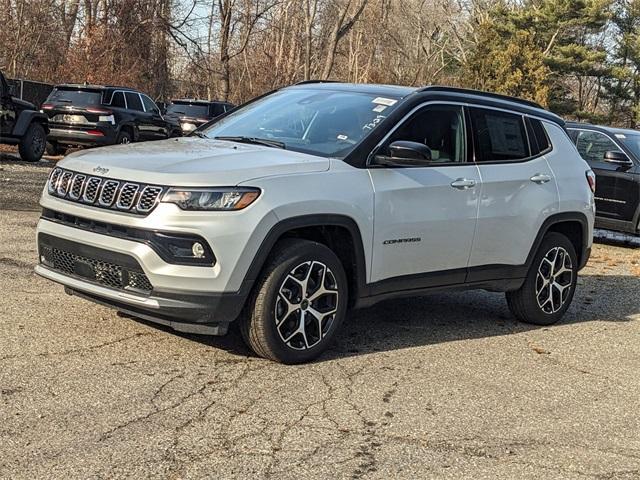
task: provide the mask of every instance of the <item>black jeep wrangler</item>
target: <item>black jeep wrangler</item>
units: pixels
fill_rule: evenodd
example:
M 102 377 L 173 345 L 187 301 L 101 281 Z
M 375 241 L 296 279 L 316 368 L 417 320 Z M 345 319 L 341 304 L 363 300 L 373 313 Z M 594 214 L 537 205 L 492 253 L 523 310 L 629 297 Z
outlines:
M 18 145 L 21 158 L 26 161 L 35 162 L 40 160 L 45 150 L 48 127 L 48 121 L 47 116 L 37 110 L 35 105 L 12 96 L 9 85 L 1 71 L 0 73 L 0 143 Z

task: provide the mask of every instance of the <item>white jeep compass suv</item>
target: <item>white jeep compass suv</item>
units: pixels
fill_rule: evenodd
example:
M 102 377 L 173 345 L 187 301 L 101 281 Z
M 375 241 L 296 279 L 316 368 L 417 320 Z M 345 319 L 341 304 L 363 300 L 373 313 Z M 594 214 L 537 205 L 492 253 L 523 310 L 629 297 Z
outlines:
M 76 152 L 53 168 L 41 200 L 43 211 L 37 233 L 39 256 L 38 274 L 64 285 L 68 293 L 186 332 L 222 335 L 237 318 L 245 341 L 259 355 L 285 363 L 306 362 L 319 355 L 334 338 L 349 308 L 367 306 L 391 297 L 416 295 L 438 289 L 482 289 L 505 292 L 511 312 L 521 321 L 547 325 L 559 320 L 572 302 L 578 272 L 590 255 L 594 217 L 593 174 L 568 137 L 561 119 L 530 102 L 481 92 L 441 87 L 412 88 L 318 82 L 306 82 L 262 96 L 196 130 L 191 137 Z

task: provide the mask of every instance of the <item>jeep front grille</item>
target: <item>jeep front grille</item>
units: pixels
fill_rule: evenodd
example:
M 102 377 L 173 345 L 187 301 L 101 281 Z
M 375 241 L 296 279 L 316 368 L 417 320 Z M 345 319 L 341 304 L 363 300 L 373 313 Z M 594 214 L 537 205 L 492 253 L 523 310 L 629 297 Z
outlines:
M 50 195 L 67 200 L 91 205 L 97 207 L 129 212 L 137 214 L 147 214 L 153 210 L 158 203 L 165 187 L 129 182 L 124 182 L 117 180 L 86 175 L 57 167 L 53 169 L 48 181 L 47 190 Z

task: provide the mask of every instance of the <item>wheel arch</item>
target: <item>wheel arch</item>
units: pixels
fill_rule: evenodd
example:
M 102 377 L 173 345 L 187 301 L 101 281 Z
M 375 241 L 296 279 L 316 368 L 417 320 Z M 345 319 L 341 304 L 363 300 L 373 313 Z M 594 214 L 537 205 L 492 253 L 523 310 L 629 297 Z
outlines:
M 134 124 L 130 123 L 123 123 L 118 130 L 116 137 L 122 132 L 126 132 L 130 134 L 131 136 L 132 141 L 137 141 L 138 137 L 137 130 Z
M 366 266 L 364 248 L 359 227 L 353 219 L 345 215 L 333 214 L 312 214 L 288 218 L 280 221 L 273 226 L 266 235 L 256 253 L 243 282 L 242 288 L 248 295 L 275 246 L 281 240 L 287 238 L 297 238 L 315 241 L 329 247 L 339 258 L 345 269 L 349 284 L 349 304 L 353 305 L 358 297 L 364 294 L 366 286 Z
M 574 246 L 578 260 L 578 270 L 582 269 L 586 264 L 590 255 L 589 240 L 589 224 L 586 215 L 580 212 L 568 212 L 555 214 L 546 219 L 541 226 L 527 258 L 527 270 L 529 269 L 545 235 L 550 232 L 556 232 L 565 235 L 571 242 Z
M 19 115 L 14 127 L 13 135 L 22 137 L 21 136 L 25 135 L 30 125 L 35 122 L 41 124 L 45 130 L 45 133 L 49 134 L 48 121 L 48 117 L 40 112 L 29 110 L 23 110 Z

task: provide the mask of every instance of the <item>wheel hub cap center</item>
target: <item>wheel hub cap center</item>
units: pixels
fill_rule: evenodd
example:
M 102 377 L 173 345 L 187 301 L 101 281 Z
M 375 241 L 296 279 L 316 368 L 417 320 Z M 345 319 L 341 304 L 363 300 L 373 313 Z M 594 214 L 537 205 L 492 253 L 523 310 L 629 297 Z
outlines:
M 306 299 L 302 300 L 300 307 L 302 310 L 307 310 L 307 309 L 309 306 L 309 301 Z

